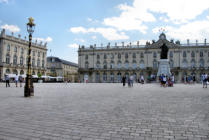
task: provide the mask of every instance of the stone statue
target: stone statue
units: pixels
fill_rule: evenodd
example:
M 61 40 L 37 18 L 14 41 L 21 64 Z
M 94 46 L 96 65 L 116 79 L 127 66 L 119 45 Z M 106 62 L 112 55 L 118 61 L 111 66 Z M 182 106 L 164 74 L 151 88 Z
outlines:
M 168 49 L 168 48 L 164 42 L 163 45 L 159 48 L 161 48 L 161 52 L 160 59 L 167 59 Z

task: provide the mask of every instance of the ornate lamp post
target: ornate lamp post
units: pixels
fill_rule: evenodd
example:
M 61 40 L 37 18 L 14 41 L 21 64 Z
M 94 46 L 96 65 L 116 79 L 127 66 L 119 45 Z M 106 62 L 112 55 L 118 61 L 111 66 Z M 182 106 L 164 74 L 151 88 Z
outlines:
M 32 33 L 33 33 L 35 28 L 34 20 L 31 16 L 29 19 L 29 22 L 27 24 L 27 30 L 29 34 L 29 44 L 28 57 L 28 61 L 27 74 L 26 81 L 24 89 L 24 96 L 27 97 L 34 96 L 34 90 L 32 78 L 31 69 L 31 49 Z

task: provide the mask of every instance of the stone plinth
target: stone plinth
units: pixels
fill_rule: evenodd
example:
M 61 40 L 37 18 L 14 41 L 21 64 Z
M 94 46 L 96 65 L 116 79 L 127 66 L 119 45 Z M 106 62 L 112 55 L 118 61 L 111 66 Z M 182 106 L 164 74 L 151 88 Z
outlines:
M 168 59 L 160 59 L 159 62 L 159 64 L 157 76 L 160 76 L 162 74 L 169 76 L 171 75 L 169 61 Z

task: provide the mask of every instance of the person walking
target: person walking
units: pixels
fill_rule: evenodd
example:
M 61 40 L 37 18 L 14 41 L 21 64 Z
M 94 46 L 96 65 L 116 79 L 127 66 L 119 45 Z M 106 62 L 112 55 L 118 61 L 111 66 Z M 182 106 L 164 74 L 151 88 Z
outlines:
M 16 73 L 15 80 L 16 87 L 18 87 L 17 83 L 18 85 L 18 75 Z
M 140 80 L 141 84 L 144 84 L 144 79 L 143 75 L 141 75 Z
M 23 78 L 20 74 L 19 79 L 20 87 L 22 87 Z
M 125 85 L 126 81 L 126 77 L 124 75 L 122 78 L 123 88 Z
M 171 76 L 171 80 L 172 84 L 171 86 L 173 87 L 175 79 L 174 74 Z
M 208 78 L 207 74 L 204 73 L 202 78 L 203 82 L 203 88 L 207 88 L 207 82 Z
M 130 77 L 130 86 L 134 87 L 133 86 L 134 78 L 132 74 Z
M 6 87 L 10 87 L 9 79 L 10 81 L 10 79 L 8 75 L 5 75 Z

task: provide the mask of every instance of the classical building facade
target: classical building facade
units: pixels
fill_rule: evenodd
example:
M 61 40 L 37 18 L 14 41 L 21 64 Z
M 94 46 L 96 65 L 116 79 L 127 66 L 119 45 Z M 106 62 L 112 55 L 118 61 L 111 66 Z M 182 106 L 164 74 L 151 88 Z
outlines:
M 168 54 L 169 64 L 172 72 L 175 76 L 175 81 L 179 83 L 184 75 L 195 75 L 197 80 L 200 81 L 202 73 L 209 73 L 209 45 L 206 40 L 202 43 L 197 42 L 192 44 L 188 39 L 186 44 L 181 44 L 179 40 L 175 42 L 172 40 L 168 41 L 165 34 L 163 32 L 159 37 L 158 41 L 152 41 L 152 43 L 147 42 L 146 45 L 139 45 L 139 42 L 135 45 L 130 44 L 126 46 L 122 42 L 122 46 L 117 46 L 116 43 L 114 47 L 109 44 L 105 47 L 96 47 L 96 45 L 85 48 L 85 46 L 79 47 L 78 53 L 79 73 L 79 77 L 81 82 L 88 80 L 88 82 L 121 82 L 122 76 L 127 76 L 134 75 L 135 80 L 139 79 L 140 75 L 144 76 L 146 81 L 151 75 L 156 77 L 158 69 L 158 62 L 160 58 L 161 46 L 165 43 L 169 49 Z
M 0 78 L 3 79 L 5 74 L 10 74 L 26 75 L 27 73 L 27 62 L 29 43 L 26 39 L 21 39 L 21 35 L 18 35 L 18 37 L 15 37 L 12 32 L 12 35 L 6 35 L 5 30 L 4 28 L 1 32 L 0 37 Z M 32 75 L 37 75 L 40 73 L 41 75 L 45 75 L 46 71 L 46 64 L 47 48 L 47 44 L 42 44 L 42 42 L 39 43 L 38 44 L 37 41 L 33 42 L 31 48 L 32 48 L 31 55 L 32 71 Z
M 47 70 L 47 75 L 57 77 L 63 77 L 65 81 L 77 82 L 78 80 L 78 64 L 74 63 L 64 60 L 61 59 L 57 57 L 54 57 L 50 56 L 52 57 L 47 57 L 47 66 L 48 72 Z

